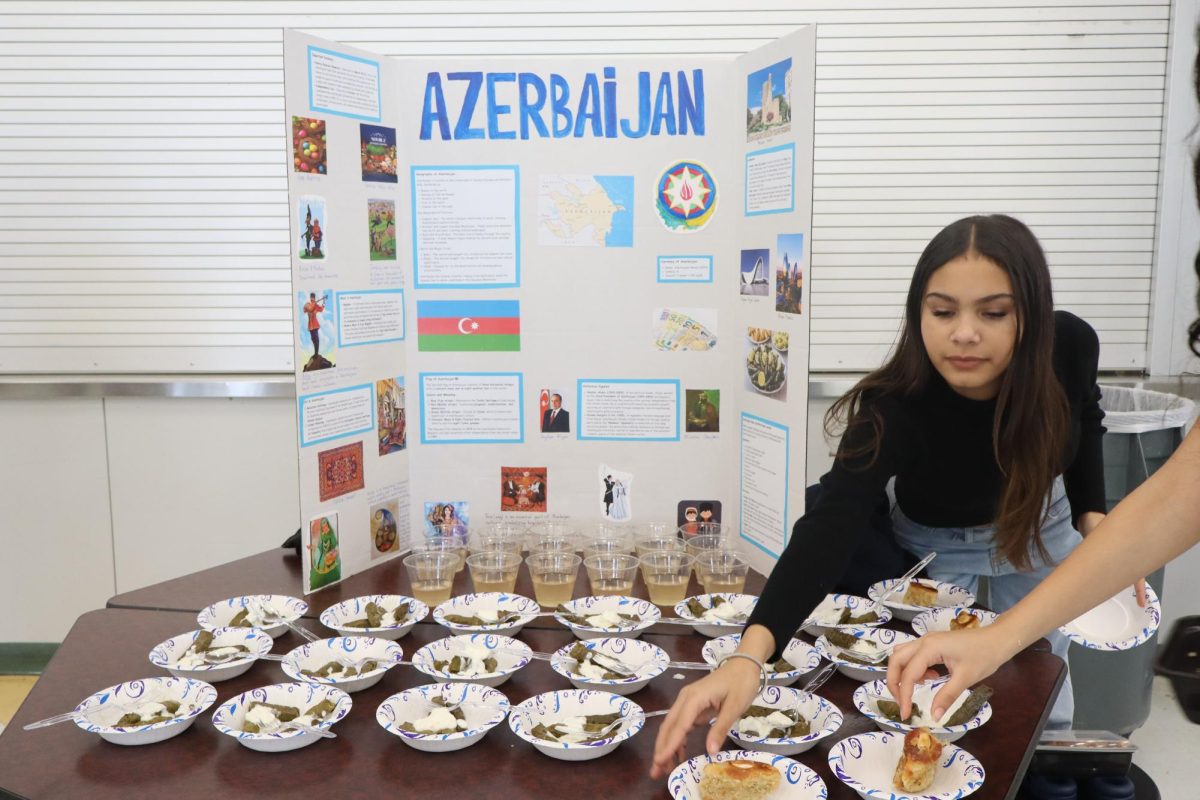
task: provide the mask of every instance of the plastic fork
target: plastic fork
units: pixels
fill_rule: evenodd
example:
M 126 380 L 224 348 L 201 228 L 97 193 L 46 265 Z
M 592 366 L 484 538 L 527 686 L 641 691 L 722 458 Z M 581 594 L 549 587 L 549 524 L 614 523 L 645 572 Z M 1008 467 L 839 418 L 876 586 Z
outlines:
M 309 642 L 319 641 L 322 638 L 316 634 L 301 627 L 293 622 L 275 614 L 269 614 L 256 598 L 248 598 L 247 605 L 257 612 L 264 620 L 264 624 L 268 625 L 277 624 L 282 624 L 289 630 L 300 636 Z M 274 622 L 270 621 L 272 617 L 276 620 Z
M 825 684 L 833 674 L 837 666 L 834 662 L 830 662 L 805 683 L 801 689 L 802 692 L 808 693 L 812 693 Z
M 128 704 L 109 704 L 93 706 L 82 710 L 74 710 L 23 725 L 23 730 L 34 730 L 73 720 L 77 717 L 82 717 L 90 721 L 90 715 L 99 710 L 116 710 L 122 712 L 122 715 L 129 712 L 138 707 L 147 703 L 158 702 L 157 699 L 139 699 L 136 703 Z
M 623 715 L 598 731 L 587 732 L 587 736 L 592 739 L 599 739 L 608 738 L 613 731 L 620 728 L 624 723 L 631 722 L 638 718 L 646 719 L 667 715 L 671 709 L 649 712 L 636 712 L 629 715 Z M 522 712 L 530 731 L 532 731 L 532 716 L 528 710 Z M 547 727 L 545 731 L 557 741 L 563 740 Z
M 902 576 L 881 598 L 880 602 L 884 603 L 903 587 L 906 587 L 910 581 L 936 557 L 936 551 L 932 551 L 922 559 Z
M 310 733 L 323 738 L 337 738 L 337 734 L 330 731 L 296 723 L 294 721 L 282 723 L 278 730 L 285 730 L 294 729 Z

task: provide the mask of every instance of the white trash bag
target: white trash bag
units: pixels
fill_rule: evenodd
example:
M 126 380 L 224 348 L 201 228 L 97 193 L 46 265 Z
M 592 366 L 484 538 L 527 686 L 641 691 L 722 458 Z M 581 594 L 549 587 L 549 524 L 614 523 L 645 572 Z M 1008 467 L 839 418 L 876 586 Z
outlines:
M 1176 395 L 1148 390 L 1106 385 L 1099 385 L 1101 392 L 1100 407 L 1105 413 L 1103 424 L 1109 432 L 1131 434 L 1176 428 L 1189 427 L 1195 416 L 1195 405 L 1191 400 Z

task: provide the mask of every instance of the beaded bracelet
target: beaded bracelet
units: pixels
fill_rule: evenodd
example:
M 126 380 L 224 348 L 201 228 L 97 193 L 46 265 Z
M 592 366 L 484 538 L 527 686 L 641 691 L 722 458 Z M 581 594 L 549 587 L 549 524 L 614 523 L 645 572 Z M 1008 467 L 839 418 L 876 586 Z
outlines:
M 718 669 L 728 660 L 732 658 L 740 658 L 748 660 L 755 664 L 760 670 L 760 680 L 759 695 L 763 692 L 768 684 L 768 672 L 763 662 L 748 653 L 735 652 L 726 655 L 719 660 L 716 668 Z

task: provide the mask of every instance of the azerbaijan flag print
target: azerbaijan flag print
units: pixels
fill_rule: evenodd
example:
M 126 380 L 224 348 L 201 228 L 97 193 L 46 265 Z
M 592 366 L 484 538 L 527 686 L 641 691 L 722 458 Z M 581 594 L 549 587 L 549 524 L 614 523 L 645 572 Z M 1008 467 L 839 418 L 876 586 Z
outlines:
M 519 300 L 472 300 L 450 301 L 431 300 L 417 302 L 418 351 L 520 351 L 520 323 Z

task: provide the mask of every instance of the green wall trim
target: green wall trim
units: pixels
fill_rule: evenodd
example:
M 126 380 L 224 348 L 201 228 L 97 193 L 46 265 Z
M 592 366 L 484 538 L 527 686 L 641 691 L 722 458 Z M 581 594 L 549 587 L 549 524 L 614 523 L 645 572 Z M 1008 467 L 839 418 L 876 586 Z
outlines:
M 41 673 L 59 646 L 59 643 L 0 643 L 0 675 L 35 675 Z

